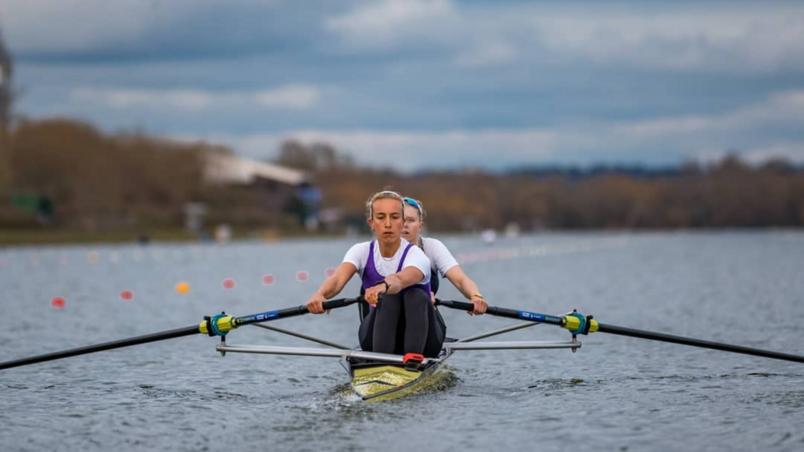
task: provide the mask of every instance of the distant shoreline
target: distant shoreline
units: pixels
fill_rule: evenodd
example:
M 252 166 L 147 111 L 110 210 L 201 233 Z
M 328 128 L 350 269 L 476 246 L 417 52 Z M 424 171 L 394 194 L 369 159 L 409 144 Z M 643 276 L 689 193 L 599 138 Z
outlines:
M 197 235 L 180 228 L 166 228 L 149 231 L 145 241 L 142 234 L 126 230 L 93 232 L 70 230 L 0 229 L 0 249 L 19 246 L 57 245 L 111 244 L 190 243 L 217 243 L 212 238 L 200 239 Z M 782 231 L 795 232 L 804 232 L 804 227 L 779 226 L 781 227 L 707 227 L 685 228 L 575 228 L 547 229 L 525 232 L 521 235 L 576 233 L 646 234 L 655 233 L 689 232 L 694 233 L 747 232 Z M 342 233 L 325 233 L 319 232 L 260 230 L 242 230 L 235 234 L 230 241 L 234 243 L 253 240 L 269 242 L 292 239 L 322 239 L 347 237 Z M 433 235 L 459 235 L 463 236 L 479 234 L 479 231 L 436 231 Z M 368 233 L 356 237 L 369 237 Z M 502 241 L 505 235 L 500 235 Z

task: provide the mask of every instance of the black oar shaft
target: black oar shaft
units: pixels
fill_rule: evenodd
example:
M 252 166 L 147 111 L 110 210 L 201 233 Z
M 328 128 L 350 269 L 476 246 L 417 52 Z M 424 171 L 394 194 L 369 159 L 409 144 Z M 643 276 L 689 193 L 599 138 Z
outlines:
M 804 356 L 759 349 L 692 338 L 629 328 L 595 322 L 596 329 L 589 330 L 625 336 L 672 343 L 756 356 L 789 361 L 804 363 Z M 527 320 L 540 323 L 553 324 L 567 328 L 565 319 L 572 320 L 569 316 L 561 317 L 548 315 L 527 311 L 489 306 L 486 313 L 490 315 Z M 473 304 L 465 302 L 439 299 L 436 304 L 455 309 L 469 311 L 473 311 Z
M 672 343 L 750 355 L 790 361 L 804 363 L 804 356 L 801 356 L 765 350 L 698 339 L 673 335 L 663 333 L 659 333 L 600 323 L 598 325 L 598 331 L 619 335 Z
M 239 326 L 268 321 L 283 318 L 298 316 L 308 313 L 306 305 L 300 305 L 300 306 L 278 310 L 259 313 L 235 318 L 234 322 L 236 326 Z M 356 298 L 343 299 L 335 299 L 324 302 L 323 306 L 325 310 L 334 309 L 349 306 L 359 300 Z
M 488 306 L 485 314 L 521 320 L 526 320 L 541 323 L 553 324 L 563 327 L 562 318 L 557 316 L 548 315 L 526 311 L 492 306 Z M 454 309 L 472 312 L 474 309 L 474 304 L 465 302 L 452 300 L 445 300 L 437 299 L 437 304 Z
M 175 338 L 199 333 L 197 324 L 192 326 L 156 333 L 125 339 L 119 340 L 88 346 L 80 347 L 62 351 L 33 356 L 4 362 L 0 363 L 0 370 L 70 357 L 146 343 Z
M 141 344 L 191 335 L 201 333 L 200 325 L 194 325 L 188 327 L 171 330 L 98 344 L 7 361 L 0 363 L 0 370 L 65 358 L 97 352 Z M 268 311 L 248 316 L 234 318 L 234 327 L 301 315 L 308 312 L 306 305 L 301 305 L 295 307 L 272 311 Z M 328 310 L 347 306 L 356 303 L 357 298 L 329 300 L 322 305 Z

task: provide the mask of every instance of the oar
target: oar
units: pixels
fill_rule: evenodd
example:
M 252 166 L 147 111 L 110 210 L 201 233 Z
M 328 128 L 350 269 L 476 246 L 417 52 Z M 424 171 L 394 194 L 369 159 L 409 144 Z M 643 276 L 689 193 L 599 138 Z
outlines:
M 294 307 L 278 310 L 262 312 L 246 316 L 236 317 L 220 314 L 210 317 L 205 317 L 204 321 L 196 325 L 124 339 L 50 353 L 33 356 L 4 362 L 0 362 L 0 370 L 75 356 L 175 338 L 197 334 L 207 334 L 211 336 L 224 336 L 230 331 L 240 326 L 302 315 L 308 313 L 306 304 Z M 324 303 L 324 310 L 334 309 L 347 306 L 357 302 L 357 298 L 349 299 L 334 299 Z
M 613 334 L 711 349 L 783 360 L 804 363 L 804 356 L 777 352 L 705 340 L 635 329 L 600 323 L 592 317 L 575 312 L 562 316 L 556 316 L 521 310 L 489 306 L 486 313 L 491 315 L 524 320 L 555 325 L 567 329 L 574 334 L 587 334 L 591 332 L 603 332 Z M 471 311 L 475 308 L 473 304 L 459 301 L 437 299 L 437 304 L 458 310 Z

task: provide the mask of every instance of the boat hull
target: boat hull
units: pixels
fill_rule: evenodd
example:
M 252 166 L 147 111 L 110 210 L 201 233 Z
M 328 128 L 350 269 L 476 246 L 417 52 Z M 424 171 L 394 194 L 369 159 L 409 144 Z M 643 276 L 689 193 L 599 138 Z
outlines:
M 361 362 L 354 360 L 347 360 L 348 369 L 352 377 L 351 384 L 352 390 L 365 401 L 383 401 L 401 398 L 437 385 L 447 375 L 447 371 L 443 368 L 444 361 L 449 354 L 445 353 L 437 359 L 431 360 L 429 364 L 420 369 L 408 369 L 401 365 L 382 363 Z

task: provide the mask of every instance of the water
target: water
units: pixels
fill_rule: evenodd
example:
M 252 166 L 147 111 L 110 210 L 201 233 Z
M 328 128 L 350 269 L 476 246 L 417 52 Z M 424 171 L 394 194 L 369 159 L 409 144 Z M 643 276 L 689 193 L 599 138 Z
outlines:
M 198 335 L 0 372 L 0 442 L 5 450 L 371 450 L 561 450 L 593 447 L 605 450 L 798 450 L 804 449 L 804 365 L 607 335 L 586 336 L 582 350 L 464 352 L 450 358 L 451 378 L 447 387 L 392 402 L 373 404 L 360 401 L 348 391 L 346 374 L 334 360 L 233 354 L 222 359 L 214 350 L 216 339 Z M 492 304 L 560 314 L 574 307 L 596 315 L 602 322 L 802 354 L 804 326 L 804 233 L 796 231 L 615 234 L 548 234 L 501 240 L 489 247 L 473 237 L 443 237 Z M 0 321 L 1 360 L 192 325 L 204 316 L 222 310 L 239 315 L 302 304 L 351 243 L 347 239 L 227 245 L 177 245 L 8 248 L 0 251 L 0 282 L 4 288 Z M 351 345 L 356 343 L 357 315 L 355 308 L 279 321 L 277 325 Z M 513 323 L 509 320 L 445 311 L 451 336 L 460 337 Z M 228 341 L 235 344 L 309 345 L 251 326 L 230 333 Z M 499 339 L 568 339 L 566 331 L 542 324 Z M 178 281 L 187 281 L 192 289 L 184 296 L 173 291 Z M 59 295 L 67 301 L 64 309 L 52 309 L 50 300 Z M 461 299 L 447 282 L 441 296 Z M 237 281 L 234 289 L 225 289 L 221 282 L 229 276 Z M 131 289 L 135 299 L 125 302 L 118 294 Z M 309 282 L 297 281 L 296 272 L 309 271 Z M 275 277 L 271 286 L 261 282 L 266 273 Z M 358 286 L 352 282 L 344 294 L 352 295 Z

